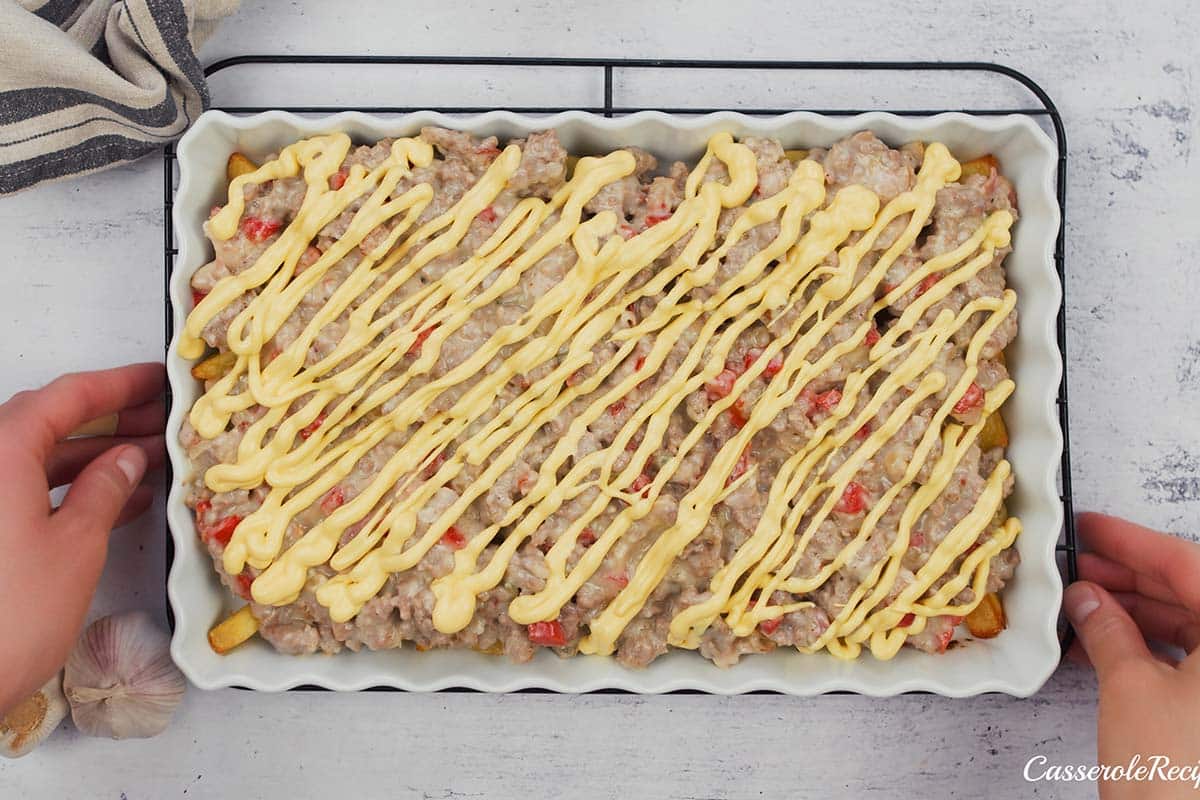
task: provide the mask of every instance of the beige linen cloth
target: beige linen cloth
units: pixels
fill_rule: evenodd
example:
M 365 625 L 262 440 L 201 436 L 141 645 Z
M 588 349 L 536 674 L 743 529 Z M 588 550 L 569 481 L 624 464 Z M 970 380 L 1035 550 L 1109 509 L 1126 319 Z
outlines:
M 195 51 L 223 17 L 237 10 L 237 0 L 0 0 L 0 196 L 44 182 L 92 172 L 135 159 L 178 137 L 209 104 L 208 88 Z

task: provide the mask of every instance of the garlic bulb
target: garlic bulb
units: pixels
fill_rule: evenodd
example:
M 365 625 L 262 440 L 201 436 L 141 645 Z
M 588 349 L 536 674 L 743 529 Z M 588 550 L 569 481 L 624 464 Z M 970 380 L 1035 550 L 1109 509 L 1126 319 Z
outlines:
M 19 703 L 0 719 L 0 755 L 11 758 L 17 758 L 29 752 L 54 731 L 67 714 L 68 706 L 61 689 L 62 675 L 61 671 L 53 677 L 40 689 L 30 697 Z
M 75 724 L 86 735 L 118 739 L 152 737 L 165 729 L 186 688 L 185 678 L 169 657 L 169 638 L 145 612 L 136 611 L 105 617 L 91 624 L 84 632 L 67 662 L 63 684 Z

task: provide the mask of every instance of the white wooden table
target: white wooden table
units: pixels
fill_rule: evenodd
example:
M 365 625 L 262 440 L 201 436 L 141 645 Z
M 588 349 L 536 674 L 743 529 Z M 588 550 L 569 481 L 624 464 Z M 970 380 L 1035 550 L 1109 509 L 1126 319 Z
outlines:
M 1191 532 L 1200 509 L 1200 342 L 1192 314 L 1200 286 L 1195 254 L 1200 250 L 1200 171 L 1192 153 L 1200 110 L 1200 18 L 1187 0 L 1117 4 L 1057 3 L 1044 10 L 1008 0 L 971 0 L 939 15 L 923 7 L 886 19 L 880 3 L 798 4 L 783 12 L 764 2 L 692 3 L 611 0 L 594 4 L 491 1 L 330 4 L 255 1 L 224 27 L 202 53 L 204 61 L 252 51 L 663 57 L 972 59 L 999 60 L 1029 73 L 1055 97 L 1066 119 L 1071 146 L 1068 282 L 1076 498 L 1078 507 L 1118 512 L 1181 533 Z M 189 692 L 170 730 L 154 740 L 113 742 L 84 738 L 67 725 L 33 756 L 0 764 L 0 796 L 16 798 L 292 797 L 351 794 L 356 797 L 748 797 L 819 794 L 831 797 L 939 797 L 1092 796 L 1092 786 L 1025 784 L 1021 767 L 1037 753 L 1058 764 L 1094 761 L 1094 684 L 1090 674 L 1063 667 L 1036 698 L 952 700 L 918 695 L 880 701 L 864 697 L 540 696 Z M 0 295 L 0 396 L 43 382 L 61 372 L 162 356 L 161 161 L 151 158 L 128 167 L 0 200 L 0 230 L 9 276 Z M 151 515 L 115 535 L 94 614 L 130 607 L 163 607 L 162 496 Z M 501 80 L 469 89 L 504 99 Z

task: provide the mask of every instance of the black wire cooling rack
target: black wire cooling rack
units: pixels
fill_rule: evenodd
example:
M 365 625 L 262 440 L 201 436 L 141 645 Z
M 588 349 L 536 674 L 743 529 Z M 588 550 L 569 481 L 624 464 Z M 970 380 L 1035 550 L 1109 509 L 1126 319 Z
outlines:
M 1001 64 L 971 61 L 840 61 L 641 59 L 435 56 L 291 55 L 245 55 L 220 60 L 204 68 L 205 75 L 251 65 L 354 67 L 382 66 L 444 68 L 466 67 L 523 68 L 601 72 L 603 80 L 603 105 L 522 106 L 495 104 L 484 106 L 428 105 L 412 106 L 311 105 L 213 106 L 228 113 L 250 114 L 276 110 L 305 114 L 351 111 L 386 114 L 430 110 L 453 114 L 478 113 L 499 109 L 528 114 L 550 114 L 575 109 L 611 117 L 649 109 L 672 114 L 698 115 L 728 110 L 763 116 L 805 111 L 830 116 L 851 116 L 878 110 L 911 118 L 953 112 L 982 116 L 1020 115 L 1050 123 L 1057 149 L 1056 192 L 1060 222 L 1053 260 L 1064 293 L 1057 315 L 1057 342 L 1062 358 L 1062 376 L 1057 395 L 1057 410 L 1064 439 L 1060 468 L 1060 498 L 1064 513 L 1064 529 L 1056 548 L 1069 582 L 1077 578 L 1077 541 L 1072 497 L 1068 405 L 1065 257 L 1067 141 L 1060 111 L 1043 88 L 1022 72 Z M 1001 108 L 814 108 L 799 106 L 768 108 L 714 108 L 661 105 L 639 106 L 618 104 L 614 97 L 614 78 L 618 73 L 643 74 L 650 70 L 680 70 L 773 71 L 811 76 L 822 71 L 841 73 L 951 73 L 1000 76 L 1026 89 L 1038 104 Z M 176 174 L 174 145 L 164 147 L 164 253 L 165 341 L 168 348 L 174 334 L 169 285 L 177 251 L 171 218 Z M 1064 651 L 1073 638 L 1069 626 L 1063 626 L 1062 640 Z M 173 542 L 167 537 L 168 571 L 173 557 Z M 168 602 L 167 613 L 173 628 L 173 616 Z

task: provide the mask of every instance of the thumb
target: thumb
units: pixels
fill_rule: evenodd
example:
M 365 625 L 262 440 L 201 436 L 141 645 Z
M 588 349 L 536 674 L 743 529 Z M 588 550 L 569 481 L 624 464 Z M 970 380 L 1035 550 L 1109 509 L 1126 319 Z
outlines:
M 1079 581 L 1068 587 L 1064 595 L 1065 612 L 1102 683 L 1122 662 L 1155 661 L 1139 629 L 1125 610 L 1106 590 L 1091 582 Z
M 139 446 L 123 445 L 108 450 L 89 463 L 73 482 L 62 504 L 55 515 L 66 525 L 89 534 L 105 534 L 113 527 L 126 503 L 140 482 L 147 468 L 147 456 Z

